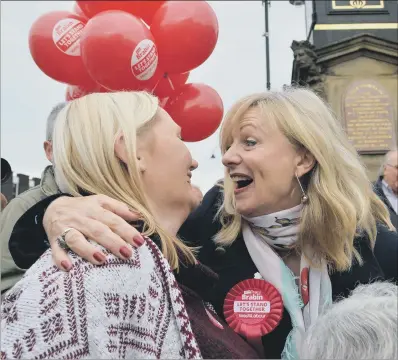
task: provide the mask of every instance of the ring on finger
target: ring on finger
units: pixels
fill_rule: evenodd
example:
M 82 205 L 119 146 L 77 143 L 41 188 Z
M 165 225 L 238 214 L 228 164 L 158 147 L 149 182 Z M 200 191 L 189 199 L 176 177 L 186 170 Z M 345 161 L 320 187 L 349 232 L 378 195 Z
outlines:
M 72 230 L 76 230 L 73 228 L 68 228 L 64 230 L 62 234 L 57 237 L 57 242 L 61 248 L 65 250 L 69 250 L 69 246 L 67 245 L 66 240 L 65 238 L 68 232 Z

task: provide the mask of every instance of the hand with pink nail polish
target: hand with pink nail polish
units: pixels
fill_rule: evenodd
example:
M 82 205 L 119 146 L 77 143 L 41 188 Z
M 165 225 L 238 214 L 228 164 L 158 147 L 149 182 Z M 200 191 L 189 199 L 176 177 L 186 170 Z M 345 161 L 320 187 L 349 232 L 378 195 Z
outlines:
M 87 238 L 100 245 L 122 259 L 129 259 L 132 255 L 132 247 L 141 247 L 145 241 L 142 235 L 129 222 L 137 221 L 140 216 L 130 210 L 127 205 L 123 203 L 104 195 L 94 195 L 82 198 L 62 197 L 52 202 L 46 211 L 43 222 L 52 250 L 52 254 L 55 262 L 60 269 L 68 272 L 72 267 L 72 262 L 66 251 L 60 247 L 57 237 L 67 229 L 72 229 L 65 234 L 65 242 L 68 248 L 81 257 L 96 265 L 101 265 L 106 261 L 106 257 L 99 250 L 96 246 L 87 241 Z

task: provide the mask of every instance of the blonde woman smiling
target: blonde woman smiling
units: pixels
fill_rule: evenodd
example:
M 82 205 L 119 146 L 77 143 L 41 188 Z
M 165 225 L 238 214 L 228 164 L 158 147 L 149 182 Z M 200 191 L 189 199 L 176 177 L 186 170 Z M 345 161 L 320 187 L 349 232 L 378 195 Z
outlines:
M 216 185 L 205 196 L 201 204 L 190 216 L 179 231 L 180 237 L 201 246 L 199 260 L 218 273 L 219 279 L 212 292 L 211 300 L 218 314 L 224 316 L 224 303 L 228 293 L 240 282 L 258 277 L 270 283 L 278 290 L 283 300 L 284 310 L 280 323 L 260 340 L 266 358 L 298 358 L 303 334 L 334 299 L 347 295 L 360 283 L 367 283 L 375 278 L 397 280 L 397 261 L 398 237 L 389 219 L 387 209 L 374 193 L 362 163 L 338 121 L 324 102 L 311 91 L 302 89 L 279 91 L 251 95 L 238 101 L 227 114 L 221 129 L 221 148 L 225 173 L 223 186 Z M 91 261 L 94 250 L 83 238 L 89 233 L 89 224 L 95 221 L 86 216 L 89 207 L 100 208 L 95 197 L 80 200 L 63 197 L 54 202 L 44 215 L 44 224 L 58 260 L 69 261 L 54 239 L 70 226 L 78 231 L 80 237 L 66 243 L 72 250 Z M 123 240 L 130 241 L 128 234 L 121 226 L 104 218 L 97 218 L 107 230 L 110 226 L 121 239 L 116 243 L 122 247 Z M 21 233 L 34 230 L 45 236 L 42 226 L 32 226 L 21 220 L 16 226 Z M 45 208 L 39 203 L 27 219 L 36 214 L 43 216 Z M 19 259 L 28 262 L 40 255 L 38 250 L 35 256 L 24 253 Z M 16 245 L 23 246 L 17 235 L 10 240 Z M 102 244 L 107 240 L 98 235 L 94 240 Z M 83 217 L 86 224 L 82 224 L 78 217 Z

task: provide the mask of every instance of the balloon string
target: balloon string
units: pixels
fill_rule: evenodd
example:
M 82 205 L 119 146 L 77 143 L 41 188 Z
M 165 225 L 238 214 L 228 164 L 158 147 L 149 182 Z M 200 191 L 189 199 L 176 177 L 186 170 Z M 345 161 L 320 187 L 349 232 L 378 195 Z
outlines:
M 153 93 L 159 84 L 161 80 L 161 77 L 157 82 L 154 87 L 151 91 L 151 93 Z
M 169 83 L 173 91 L 175 91 L 175 88 L 169 76 L 167 75 L 166 74 Z

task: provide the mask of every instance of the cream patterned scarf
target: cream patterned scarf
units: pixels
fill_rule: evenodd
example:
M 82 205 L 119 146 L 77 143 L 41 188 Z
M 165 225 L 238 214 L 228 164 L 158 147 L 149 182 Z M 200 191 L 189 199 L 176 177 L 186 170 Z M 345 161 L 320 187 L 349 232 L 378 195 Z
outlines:
M 275 251 L 288 249 L 296 243 L 298 236 L 300 218 L 303 204 L 293 208 L 267 215 L 250 218 L 244 217 L 243 230 L 243 235 L 246 246 L 262 278 L 275 286 L 282 296 L 285 307 L 290 315 L 293 328 L 286 341 L 282 355 L 282 359 L 298 359 L 303 335 L 308 328 L 317 318 L 332 302 L 332 291 L 326 263 L 322 263 L 320 268 L 311 267 L 305 257 L 301 255 L 300 270 L 300 293 L 296 284 L 294 275 Z M 255 228 L 260 228 L 262 232 L 256 231 Z

